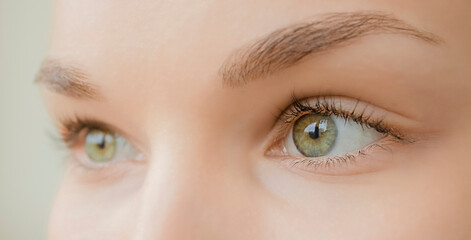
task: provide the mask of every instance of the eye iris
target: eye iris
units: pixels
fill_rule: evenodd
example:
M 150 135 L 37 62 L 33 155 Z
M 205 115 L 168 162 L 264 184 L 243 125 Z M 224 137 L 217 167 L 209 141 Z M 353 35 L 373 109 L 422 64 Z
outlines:
M 111 161 L 114 157 L 116 152 L 116 139 L 114 135 L 108 132 L 100 130 L 91 130 L 87 135 L 85 141 L 85 148 L 87 155 L 91 161 L 99 163 L 103 163 Z
M 295 123 L 293 129 L 293 137 L 294 143 L 296 147 L 304 156 L 309 157 L 318 157 L 322 156 L 326 154 L 330 151 L 334 144 L 336 140 L 337 134 L 337 128 L 334 121 L 330 116 L 326 116 L 318 114 L 307 114 L 298 119 Z

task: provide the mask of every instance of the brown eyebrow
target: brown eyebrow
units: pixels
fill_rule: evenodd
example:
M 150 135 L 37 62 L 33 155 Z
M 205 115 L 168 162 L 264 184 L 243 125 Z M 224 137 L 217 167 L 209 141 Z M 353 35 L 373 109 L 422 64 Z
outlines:
M 98 88 L 87 81 L 89 79 L 88 75 L 85 71 L 74 65 L 69 63 L 66 63 L 56 59 L 45 59 L 41 65 L 40 69 L 36 75 L 35 82 L 42 84 L 52 91 L 64 95 L 76 98 L 87 99 L 98 99 L 100 96 Z
M 332 13 L 323 15 L 321 19 L 306 23 L 297 24 L 277 30 L 247 46 L 237 51 L 228 58 L 219 71 L 219 73 L 225 85 L 232 86 L 239 86 L 256 79 L 264 77 L 282 69 L 293 65 L 310 55 L 333 48 L 349 41 L 350 40 L 374 33 L 393 33 L 406 35 L 414 38 L 423 40 L 428 43 L 437 44 L 442 41 L 439 37 L 431 33 L 422 31 L 388 14 L 380 12 L 350 12 L 346 13 Z

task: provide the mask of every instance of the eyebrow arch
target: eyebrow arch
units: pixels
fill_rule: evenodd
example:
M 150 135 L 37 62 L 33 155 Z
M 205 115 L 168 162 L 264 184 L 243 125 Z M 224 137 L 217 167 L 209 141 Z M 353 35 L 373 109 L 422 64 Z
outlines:
M 35 79 L 35 82 L 43 85 L 53 92 L 67 96 L 80 99 L 96 99 L 101 98 L 97 87 L 87 81 L 89 78 L 87 72 L 72 64 L 65 63 L 56 59 L 47 58 L 42 63 Z
M 297 24 L 279 29 L 247 46 L 237 51 L 228 58 L 219 70 L 219 75 L 223 81 L 224 85 L 234 87 L 240 86 L 257 79 L 264 77 L 282 69 L 293 65 L 310 55 L 331 49 L 349 41 L 363 36 L 375 33 L 393 33 L 406 35 L 433 44 L 438 44 L 442 42 L 441 38 L 434 34 L 420 30 L 386 13 L 370 11 L 361 11 L 359 12 L 345 12 L 324 14 L 320 19 L 305 23 Z

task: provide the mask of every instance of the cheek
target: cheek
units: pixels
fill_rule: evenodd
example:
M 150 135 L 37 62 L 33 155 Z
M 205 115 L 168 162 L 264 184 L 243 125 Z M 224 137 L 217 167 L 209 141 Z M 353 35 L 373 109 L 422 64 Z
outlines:
M 373 237 L 370 239 L 388 239 L 383 236 L 388 236 L 392 239 L 470 239 L 471 235 L 471 208 L 469 204 L 471 197 L 471 190 L 468 184 L 471 180 L 469 173 L 471 166 L 461 153 L 459 148 L 447 146 L 446 141 L 440 141 L 440 146 L 429 146 L 432 148 L 424 148 L 416 146 L 413 153 L 407 153 L 397 154 L 397 158 L 403 161 L 403 166 L 399 166 L 383 177 L 376 179 L 375 186 L 368 191 L 362 191 L 364 212 L 357 212 L 357 220 L 364 222 Z M 354 207 L 355 203 L 349 205 Z
M 420 159 L 427 160 L 431 165 L 427 167 L 423 165 L 421 169 L 415 169 L 414 173 L 397 175 L 394 179 L 394 185 L 386 186 L 384 190 L 376 193 L 376 198 L 372 196 L 371 207 L 375 213 L 369 213 L 374 216 L 371 218 L 371 226 L 380 224 L 382 228 L 375 228 L 376 235 L 380 236 L 390 232 L 392 239 L 468 239 L 471 235 L 469 231 L 471 226 L 470 189 L 463 183 L 471 181 L 470 177 L 466 180 L 461 176 L 456 176 L 457 171 L 451 171 L 444 166 L 432 163 L 434 159 Z M 368 214 L 362 215 L 368 219 Z
M 173 203 L 173 209 L 177 209 L 173 222 L 180 232 L 184 222 L 193 217 L 203 225 L 200 216 L 218 220 L 216 224 L 221 236 L 230 232 L 230 236 L 247 236 L 243 232 L 252 229 L 252 236 L 257 235 L 256 239 L 381 239 L 451 239 L 468 239 L 471 222 L 471 208 L 469 204 L 471 197 L 471 191 L 467 183 L 471 181 L 468 172 L 471 166 L 466 153 L 457 149 L 466 149 L 460 145 L 465 139 L 457 141 L 441 141 L 439 146 L 431 146 L 427 149 L 417 146 L 410 152 L 395 153 L 400 164 L 384 171 L 347 178 L 342 177 L 343 181 L 325 181 L 325 179 L 308 179 L 295 174 L 282 167 L 269 163 L 258 166 L 256 172 L 257 179 L 253 181 L 242 181 L 244 175 L 227 173 L 214 175 L 204 184 L 197 182 L 195 186 L 203 187 L 213 194 L 195 195 Z M 50 232 L 50 239 L 97 239 L 97 236 L 105 236 L 109 239 L 130 239 L 136 228 L 135 224 L 143 197 L 139 189 L 143 184 L 144 172 L 136 172 L 136 180 L 126 177 L 120 182 L 107 182 L 97 183 L 81 181 L 76 172 L 69 170 L 60 191 L 51 217 Z M 222 179 L 212 179 L 216 176 L 233 176 L 227 181 L 235 184 L 230 188 L 218 186 Z M 201 196 L 201 203 L 193 201 L 195 196 Z M 222 200 L 221 196 L 231 196 Z M 251 213 L 249 217 L 242 213 Z M 190 211 L 184 212 L 186 206 Z M 196 212 L 196 216 L 190 216 Z
M 275 198 L 283 203 L 284 208 L 271 209 L 275 212 L 283 210 L 272 222 L 286 222 L 280 226 L 288 224 L 297 232 L 309 236 L 315 236 L 319 239 L 406 239 L 469 239 L 471 223 L 471 208 L 469 204 L 471 197 L 471 190 L 468 184 L 471 178 L 466 169 L 470 169 L 470 163 L 457 151 L 453 151 L 456 155 L 449 158 L 450 148 L 434 148 L 439 150 L 432 152 L 417 146 L 410 152 L 397 153 L 393 156 L 399 164 L 379 172 L 345 178 L 325 178 L 307 179 L 269 163 L 259 167 L 257 171 L 261 183 Z M 452 159 L 456 160 L 451 164 Z
M 396 152 L 394 156 L 402 163 L 377 180 L 372 194 L 364 194 L 365 203 L 369 203 L 371 212 L 361 215 L 366 219 L 370 219 L 369 226 L 380 226 L 371 230 L 380 236 L 390 232 L 391 239 L 471 239 L 471 203 L 471 189 L 468 185 L 471 181 L 471 162 L 465 150 L 469 148 L 465 146 L 469 141 L 468 129 L 462 129 L 458 132 L 450 132 L 427 142 L 411 145 L 411 148 L 402 152 Z M 378 237 L 375 239 L 384 239 L 384 237 Z
M 76 177 L 67 174 L 62 185 L 55 202 L 51 213 L 49 229 L 49 239 L 97 239 L 97 236 L 105 236 L 109 239 L 128 239 L 133 228 L 136 211 L 135 211 L 138 201 L 137 194 L 131 193 L 128 186 L 116 184 L 99 185 L 85 184 L 76 182 Z

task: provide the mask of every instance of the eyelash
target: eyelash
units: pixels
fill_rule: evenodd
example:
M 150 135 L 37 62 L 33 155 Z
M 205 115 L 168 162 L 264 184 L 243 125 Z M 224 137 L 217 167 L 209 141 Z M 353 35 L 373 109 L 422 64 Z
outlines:
M 282 161 L 288 162 L 291 167 L 298 165 L 316 169 L 334 167 L 340 164 L 347 164 L 353 162 L 360 156 L 364 156 L 371 148 L 380 148 L 386 150 L 388 143 L 411 143 L 415 141 L 407 137 L 395 128 L 391 127 L 383 122 L 383 119 L 379 118 L 374 119 L 371 115 L 366 115 L 365 112 L 367 105 L 359 112 L 357 107 L 360 100 L 357 100 L 355 107 L 349 111 L 343 110 L 339 98 L 332 97 L 318 96 L 306 99 L 300 99 L 293 94 L 292 99 L 292 103 L 289 107 L 278 114 L 278 127 L 270 148 L 267 155 L 280 157 Z M 274 154 L 270 154 L 274 146 L 280 146 L 286 138 L 295 121 L 304 115 L 314 113 L 329 116 L 334 116 L 342 118 L 346 121 L 352 121 L 361 125 L 362 127 L 374 129 L 380 133 L 384 134 L 387 140 L 380 143 L 374 143 L 363 149 L 359 150 L 355 153 L 351 153 L 338 156 L 311 158 L 300 156 L 293 156 Z M 73 118 L 67 119 L 63 119 L 60 132 L 62 140 L 70 150 L 75 147 L 80 139 L 77 139 L 83 130 L 98 129 L 109 131 L 114 129 L 99 121 L 75 116 Z
M 306 114 L 313 113 L 329 116 L 335 116 L 340 117 L 348 121 L 350 120 L 361 125 L 361 126 L 374 129 L 380 133 L 390 135 L 399 140 L 406 140 L 402 133 L 395 129 L 383 123 L 383 119 L 372 119 L 372 115 L 365 115 L 365 111 L 368 107 L 368 105 L 365 106 L 361 112 L 357 112 L 357 107 L 360 100 L 356 100 L 356 104 L 353 110 L 349 112 L 337 107 L 336 99 L 331 97 L 314 97 L 314 105 L 307 99 L 300 99 L 293 95 L 292 98 L 292 103 L 287 111 L 283 111 L 280 118 L 285 124 L 292 124 L 300 117 Z M 338 100 L 338 105 L 342 106 L 340 100 Z
M 120 131 L 116 128 L 93 118 L 81 117 L 75 115 L 71 118 L 61 118 L 59 131 L 60 137 L 54 139 L 56 140 L 60 139 L 61 145 L 64 148 L 68 151 L 69 155 L 67 159 L 73 169 L 78 172 L 87 179 L 94 181 L 100 181 L 117 179 L 127 173 L 130 169 L 127 161 L 121 161 L 118 163 L 107 163 L 100 166 L 92 166 L 88 165 L 83 157 L 77 155 L 77 151 L 83 151 L 84 138 L 90 131 L 95 129 L 113 133 L 117 136 L 123 136 Z M 146 163 L 143 161 L 132 159 L 137 161 L 132 161 L 134 167 L 142 164 L 135 165 L 138 163 Z
M 317 169 L 334 167 L 340 164 L 345 164 L 353 163 L 359 156 L 365 156 L 367 152 L 374 148 L 379 148 L 384 150 L 388 150 L 388 144 L 399 143 L 413 143 L 415 140 L 406 136 L 400 131 L 395 128 L 385 124 L 382 118 L 373 118 L 372 114 L 366 116 L 365 111 L 369 105 L 365 105 L 360 112 L 357 108 L 360 100 L 356 100 L 355 107 L 350 111 L 343 110 L 340 100 L 334 97 L 318 96 L 306 99 L 300 99 L 293 94 L 292 97 L 292 103 L 288 109 L 281 111 L 278 118 L 279 126 L 276 136 L 270 145 L 280 148 L 297 119 L 307 114 L 313 113 L 328 116 L 334 116 L 342 118 L 346 121 L 352 121 L 360 125 L 365 128 L 371 128 L 385 135 L 380 142 L 372 144 L 363 149 L 358 150 L 356 153 L 350 153 L 339 156 L 335 156 L 312 158 L 301 156 L 290 156 L 286 155 L 272 154 L 272 147 L 267 153 L 268 156 L 275 156 L 280 157 L 282 161 L 289 163 L 290 167 L 294 167 L 300 164 L 306 167 Z
M 61 121 L 62 123 L 60 129 L 60 134 L 62 141 L 66 144 L 68 148 L 72 148 L 76 145 L 78 141 L 78 137 L 82 131 L 86 130 L 97 129 L 107 131 L 109 131 L 113 129 L 105 124 L 104 124 L 99 121 L 85 118 L 81 118 L 77 116 L 73 116 L 75 117 L 69 119 L 65 119 Z

